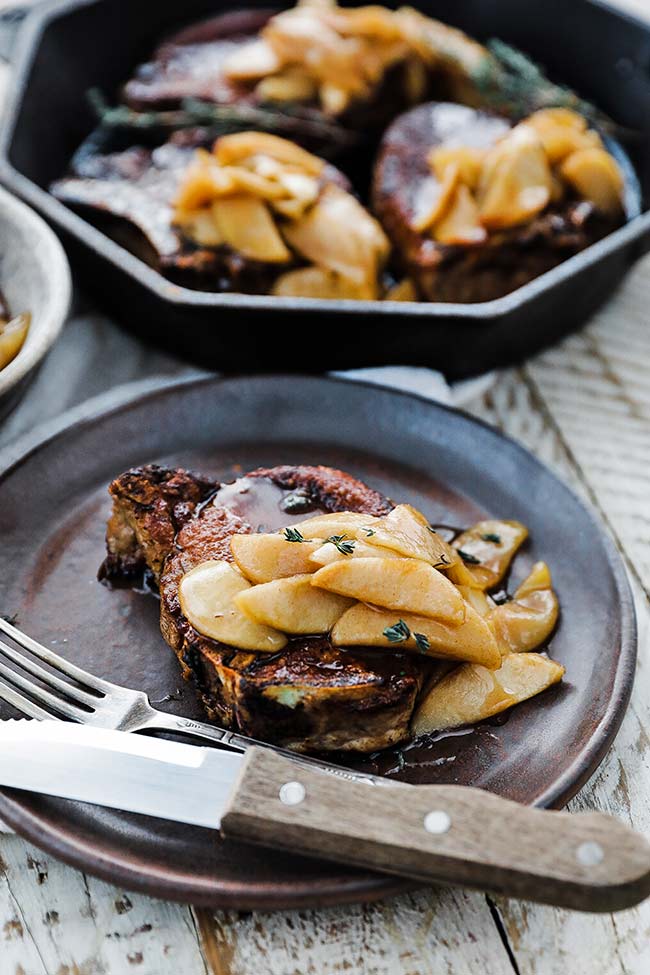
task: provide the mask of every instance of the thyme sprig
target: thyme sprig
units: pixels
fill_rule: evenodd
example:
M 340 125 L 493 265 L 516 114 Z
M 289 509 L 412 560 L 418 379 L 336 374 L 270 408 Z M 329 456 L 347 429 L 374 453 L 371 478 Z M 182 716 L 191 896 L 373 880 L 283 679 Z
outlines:
M 299 530 L 295 528 L 288 527 L 284 529 L 284 537 L 286 541 L 290 542 L 301 543 L 306 541 L 302 534 Z
M 411 632 L 407 624 L 400 618 L 397 623 L 392 626 L 387 627 L 383 630 L 383 634 L 390 643 L 402 643 L 409 639 Z
M 418 651 L 422 653 L 427 653 L 430 649 L 430 644 L 429 640 L 425 634 L 419 633 L 414 633 L 413 635 Z
M 326 541 L 334 544 L 338 551 L 345 556 L 352 555 L 356 544 L 355 540 L 351 540 L 344 534 L 339 535 L 332 535 Z
M 570 108 L 601 124 L 608 121 L 592 104 L 580 98 L 571 88 L 553 83 L 545 73 L 542 67 L 518 49 L 498 39 L 490 39 L 487 44 L 487 52 L 473 73 L 471 79 L 484 105 L 495 109 L 515 118 L 522 118 L 541 108 L 554 107 Z
M 101 125 L 107 128 L 127 128 L 139 130 L 163 130 L 171 132 L 182 129 L 197 127 L 207 127 L 214 131 L 213 136 L 254 128 L 291 137 L 309 137 L 332 146 L 338 149 L 355 145 L 360 137 L 336 123 L 323 118 L 308 116 L 300 106 L 283 106 L 282 112 L 269 108 L 242 104 L 221 105 L 195 98 L 183 99 L 179 108 L 164 110 L 152 110 L 139 112 L 123 104 L 113 106 L 108 103 L 101 90 L 95 88 L 88 90 L 87 97 Z
M 501 536 L 495 533 L 489 533 L 485 533 L 481 535 L 482 540 L 496 544 L 501 544 Z
M 465 563 L 475 565 L 481 564 L 481 560 L 472 554 L 465 551 L 459 548 L 457 551 L 458 554 Z

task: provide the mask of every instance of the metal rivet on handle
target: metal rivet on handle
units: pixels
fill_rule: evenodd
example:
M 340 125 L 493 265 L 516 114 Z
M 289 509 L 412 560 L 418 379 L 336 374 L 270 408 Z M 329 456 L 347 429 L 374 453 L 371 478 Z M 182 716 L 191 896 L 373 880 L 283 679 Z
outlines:
M 604 858 L 604 852 L 600 844 L 594 841 L 586 841 L 579 845 L 576 852 L 576 857 L 581 864 L 587 866 L 594 866 L 602 862 Z
M 279 797 L 281 802 L 286 805 L 291 806 L 299 804 L 304 800 L 306 793 L 304 786 L 300 782 L 294 781 L 290 781 L 282 785 L 279 791 Z
M 433 810 L 426 814 L 424 818 L 424 827 L 427 832 L 434 834 L 444 834 L 450 829 L 452 821 L 449 815 L 444 810 Z

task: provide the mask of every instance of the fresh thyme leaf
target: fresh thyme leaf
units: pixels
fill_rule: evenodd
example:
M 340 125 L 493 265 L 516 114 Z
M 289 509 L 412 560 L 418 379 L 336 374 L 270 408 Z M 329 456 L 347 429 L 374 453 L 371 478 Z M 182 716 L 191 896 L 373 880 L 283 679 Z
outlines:
M 427 653 L 430 649 L 430 643 L 428 639 L 425 634 L 417 633 L 413 634 L 417 648 L 421 653 Z
M 459 548 L 457 551 L 458 554 L 464 562 L 468 564 L 472 564 L 476 565 L 481 564 L 481 560 L 472 554 L 465 551 Z
M 296 542 L 301 543 L 305 541 L 305 540 L 300 531 L 295 528 L 288 527 L 284 529 L 284 535 L 285 539 L 289 542 Z
M 335 546 L 340 553 L 344 555 L 352 555 L 356 544 L 354 540 L 348 540 L 345 534 L 340 535 L 334 535 L 329 537 L 327 541 L 335 545 Z
M 401 618 L 396 624 L 383 630 L 383 634 L 390 643 L 398 643 L 405 642 L 410 637 L 411 633 L 410 629 L 404 621 Z
M 484 107 L 491 107 L 513 118 L 522 118 L 538 109 L 557 106 L 573 109 L 591 120 L 601 124 L 607 120 L 593 105 L 583 100 L 572 89 L 552 83 L 541 67 L 519 50 L 498 39 L 493 39 L 488 42 L 484 57 L 480 59 L 469 77 Z
M 274 106 L 220 105 L 199 99 L 184 99 L 179 108 L 138 112 L 123 104 L 110 105 L 101 90 L 94 88 L 87 92 L 87 98 L 101 125 L 106 128 L 125 128 L 143 131 L 151 130 L 174 131 L 198 126 L 208 128 L 212 136 L 245 130 L 252 128 L 275 133 L 291 138 L 306 132 L 313 138 L 336 148 L 349 147 L 357 143 L 359 138 L 334 121 L 312 118 L 305 114 L 304 106 L 287 104 L 280 113 Z
M 493 543 L 497 544 L 501 544 L 501 536 L 495 533 L 485 533 L 481 535 L 482 540 Z
M 437 568 L 449 566 L 451 564 L 445 555 L 441 555 L 440 560 L 432 567 Z
M 367 527 L 365 527 L 361 530 L 363 530 L 366 536 L 367 537 L 371 537 L 375 535 L 376 534 L 375 530 L 372 529 Z

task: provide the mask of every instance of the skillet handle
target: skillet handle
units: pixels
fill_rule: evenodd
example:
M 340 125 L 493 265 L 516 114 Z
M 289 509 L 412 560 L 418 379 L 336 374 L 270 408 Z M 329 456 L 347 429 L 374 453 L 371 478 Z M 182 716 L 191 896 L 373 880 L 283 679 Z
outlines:
M 600 813 L 572 814 L 525 807 L 478 789 L 453 785 L 417 786 L 396 783 L 376 785 L 355 781 L 295 763 L 291 759 L 262 748 L 252 747 L 246 755 L 239 778 L 220 824 L 224 836 L 405 876 L 424 882 L 458 884 L 579 910 L 609 912 L 629 907 L 650 895 L 650 843 L 619 821 Z

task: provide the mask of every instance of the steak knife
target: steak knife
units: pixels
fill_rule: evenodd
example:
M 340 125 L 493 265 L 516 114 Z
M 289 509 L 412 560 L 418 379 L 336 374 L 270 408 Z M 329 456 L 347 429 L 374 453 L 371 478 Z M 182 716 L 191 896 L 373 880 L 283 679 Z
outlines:
M 185 823 L 213 830 L 222 836 L 404 876 L 425 883 L 456 884 L 584 911 L 614 911 L 634 905 L 650 894 L 650 842 L 616 819 L 600 813 L 569 814 L 526 807 L 472 787 L 448 785 L 420 786 L 348 777 L 337 768 L 329 772 L 258 746 L 239 753 L 63 722 L 18 720 L 0 722 L 0 785 Z

